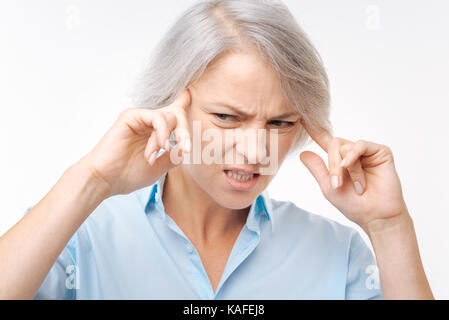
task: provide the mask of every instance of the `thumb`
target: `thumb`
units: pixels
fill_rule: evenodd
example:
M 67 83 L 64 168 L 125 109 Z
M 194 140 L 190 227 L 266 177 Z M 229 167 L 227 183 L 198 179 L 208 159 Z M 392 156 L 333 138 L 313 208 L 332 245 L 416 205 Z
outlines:
M 163 149 L 159 151 L 159 152 L 156 158 L 153 163 L 153 165 L 149 164 L 148 160 L 143 161 L 144 167 L 142 171 L 139 171 L 138 179 L 139 183 L 137 188 L 132 190 L 136 190 L 150 185 L 156 182 L 159 178 L 170 170 L 180 165 L 183 161 L 172 161 L 171 156 L 171 152 L 177 152 L 174 148 L 169 151 Z M 178 149 L 178 154 L 182 152 Z
M 151 170 L 156 173 L 156 175 L 160 176 L 171 169 L 175 168 L 176 167 L 182 163 L 182 158 L 179 158 L 179 163 L 173 163 L 171 157 L 171 152 L 177 152 L 177 150 L 171 150 L 168 152 L 164 150 L 161 153 L 157 158 L 154 163 Z
M 309 151 L 305 151 L 300 154 L 300 158 L 302 162 L 313 176 L 318 183 L 323 193 L 331 189 L 329 172 L 322 158 L 313 152 Z

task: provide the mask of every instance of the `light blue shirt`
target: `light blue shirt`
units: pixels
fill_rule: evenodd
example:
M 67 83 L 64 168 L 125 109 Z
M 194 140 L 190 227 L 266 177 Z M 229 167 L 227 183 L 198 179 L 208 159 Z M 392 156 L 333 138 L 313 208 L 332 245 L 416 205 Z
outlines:
M 235 243 L 216 291 L 214 292 L 197 250 L 170 216 L 166 215 L 161 199 L 166 173 L 153 185 L 126 195 L 113 196 L 103 201 L 83 223 L 64 248 L 39 289 L 35 299 L 381 299 L 376 263 L 373 253 L 355 229 L 299 208 L 292 203 L 271 199 L 265 190 L 251 206 L 246 222 Z

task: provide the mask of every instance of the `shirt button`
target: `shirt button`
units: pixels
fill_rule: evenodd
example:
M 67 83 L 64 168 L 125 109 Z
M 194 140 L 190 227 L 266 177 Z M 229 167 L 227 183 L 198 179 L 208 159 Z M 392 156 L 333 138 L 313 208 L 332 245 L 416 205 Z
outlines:
M 192 245 L 190 244 L 186 244 L 186 248 L 189 253 L 192 253 L 194 249 Z
M 155 200 L 158 201 L 159 201 L 159 193 L 155 193 Z

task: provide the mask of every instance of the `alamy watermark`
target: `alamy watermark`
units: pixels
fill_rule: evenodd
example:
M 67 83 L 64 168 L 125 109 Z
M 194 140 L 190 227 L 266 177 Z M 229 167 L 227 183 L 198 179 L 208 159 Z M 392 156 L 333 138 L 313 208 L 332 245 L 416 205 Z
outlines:
M 369 275 L 368 276 L 365 281 L 365 287 L 368 289 L 380 289 L 379 272 L 377 265 L 368 265 L 365 269 L 365 274 Z
M 266 129 L 248 129 L 244 130 L 239 128 L 223 130 L 212 128 L 202 130 L 201 121 L 193 121 L 193 127 L 191 139 L 192 143 L 191 152 L 180 155 L 174 147 L 170 152 L 170 159 L 173 164 L 215 164 L 236 165 L 249 164 L 258 165 L 258 173 L 261 175 L 272 175 L 277 172 L 279 163 L 279 129 L 264 130 Z M 187 136 L 187 132 L 177 127 L 172 133 L 170 140 L 171 146 L 175 143 L 176 137 Z
M 79 267 L 75 265 L 68 265 L 66 268 L 65 273 L 66 271 L 67 277 L 65 283 L 66 288 L 70 290 L 76 289 L 80 289 Z
M 366 29 L 371 30 L 380 30 L 381 28 L 381 11 L 379 6 L 377 5 L 368 5 L 365 9 L 365 25 Z

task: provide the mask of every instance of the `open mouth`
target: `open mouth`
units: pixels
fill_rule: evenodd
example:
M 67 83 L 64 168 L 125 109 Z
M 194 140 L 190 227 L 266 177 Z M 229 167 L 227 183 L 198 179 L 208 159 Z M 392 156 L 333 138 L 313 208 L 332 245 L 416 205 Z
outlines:
M 227 175 L 229 177 L 236 180 L 241 182 L 245 182 L 250 180 L 259 175 L 260 174 L 254 173 L 247 173 L 242 171 L 230 170 L 225 170 L 225 172 Z
M 228 183 L 232 189 L 241 191 L 250 190 L 254 188 L 260 176 L 261 175 L 257 173 L 253 173 L 239 170 L 224 170 L 225 177 Z

